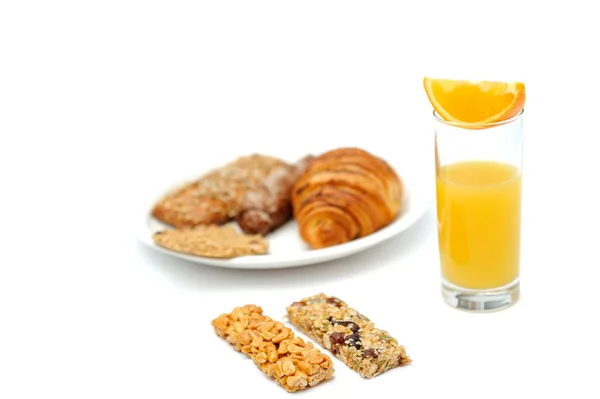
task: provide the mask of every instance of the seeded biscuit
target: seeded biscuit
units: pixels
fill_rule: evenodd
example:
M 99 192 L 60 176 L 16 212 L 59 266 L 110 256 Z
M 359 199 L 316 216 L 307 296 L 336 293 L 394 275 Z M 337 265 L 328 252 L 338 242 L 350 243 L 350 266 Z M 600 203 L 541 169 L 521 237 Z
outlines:
M 255 189 L 275 170 L 280 168 L 291 169 L 289 164 L 275 157 L 258 154 L 240 157 L 229 163 L 213 170 L 193 181 L 166 195 L 157 202 L 152 210 L 152 216 L 164 223 L 176 228 L 185 228 L 197 226 L 214 224 L 221 225 L 233 220 L 240 211 L 241 204 L 248 191 Z
M 219 225 L 202 225 L 196 227 L 187 229 L 167 230 L 159 231 L 153 235 L 153 239 L 156 244 L 162 247 L 178 252 L 192 255 L 216 258 L 232 258 L 247 255 L 257 255 L 267 253 L 269 248 L 268 243 L 262 235 L 249 235 L 238 233 L 232 225 L 217 226 Z

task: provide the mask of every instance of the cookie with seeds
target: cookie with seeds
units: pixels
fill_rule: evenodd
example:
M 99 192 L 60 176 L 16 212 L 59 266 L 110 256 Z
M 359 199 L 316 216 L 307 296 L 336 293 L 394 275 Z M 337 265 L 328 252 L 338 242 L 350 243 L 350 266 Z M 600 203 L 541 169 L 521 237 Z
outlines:
M 235 219 L 241 230 L 248 234 L 261 234 L 265 236 L 280 227 L 292 218 L 291 189 L 297 178 L 313 160 L 315 156 L 307 155 L 299 160 L 290 167 L 286 165 L 274 168 L 259 186 L 247 192 L 241 204 L 240 210 Z
M 292 174 L 294 173 L 293 166 L 276 157 L 258 154 L 239 157 L 233 161 L 213 170 L 167 194 L 156 202 L 151 212 L 153 217 L 164 223 L 176 228 L 182 228 L 214 224 L 221 225 L 233 220 L 241 210 L 243 200 L 248 192 L 261 186 L 265 179 L 274 172 Z
M 215 258 L 231 258 L 248 255 L 258 255 L 267 253 L 269 249 L 268 241 L 261 235 L 249 235 L 240 233 L 231 225 L 203 225 L 192 228 L 168 230 L 164 230 L 157 232 L 153 235 L 153 240 L 157 245 L 170 250 L 191 255 Z

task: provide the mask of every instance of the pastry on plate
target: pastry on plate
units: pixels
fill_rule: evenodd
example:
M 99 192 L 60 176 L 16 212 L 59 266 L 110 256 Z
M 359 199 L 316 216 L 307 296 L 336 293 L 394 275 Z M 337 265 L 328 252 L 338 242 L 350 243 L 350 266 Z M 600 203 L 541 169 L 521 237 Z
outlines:
M 377 231 L 391 223 L 399 214 L 402 205 L 403 187 L 401 179 L 394 169 L 384 160 L 362 149 L 349 147 L 334 149 L 316 157 L 297 180 L 292 189 L 292 197 L 293 215 L 297 222 L 301 238 L 313 249 L 328 247 L 348 242 L 357 238 L 363 237 Z
M 305 169 L 310 162 L 314 157 L 309 155 L 303 158 L 294 164 L 292 168 L 285 166 L 276 166 L 257 187 L 247 192 L 244 197 L 241 203 L 240 209 L 235 219 L 240 227 L 245 233 L 266 235 L 284 224 L 292 218 L 291 193 L 291 189 L 297 178 Z
M 180 228 L 214 224 L 221 225 L 234 219 L 240 211 L 245 197 L 248 192 L 257 188 L 272 174 L 294 175 L 295 171 L 293 166 L 282 160 L 275 157 L 257 154 L 240 157 L 235 160 L 208 173 L 161 198 L 154 206 L 151 213 L 157 219 L 176 228 Z

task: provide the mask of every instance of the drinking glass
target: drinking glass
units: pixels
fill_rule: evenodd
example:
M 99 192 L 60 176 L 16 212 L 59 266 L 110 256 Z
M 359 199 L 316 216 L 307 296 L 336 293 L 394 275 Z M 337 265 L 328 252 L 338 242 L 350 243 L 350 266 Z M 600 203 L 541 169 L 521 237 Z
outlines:
M 441 267 L 442 285 L 442 295 L 446 303 L 453 307 L 470 311 L 483 312 L 504 309 L 516 303 L 519 297 L 519 285 L 521 230 L 521 197 L 523 130 L 523 111 L 509 120 L 486 124 L 453 122 L 444 120 L 434 110 L 435 141 L 436 185 L 439 255 Z

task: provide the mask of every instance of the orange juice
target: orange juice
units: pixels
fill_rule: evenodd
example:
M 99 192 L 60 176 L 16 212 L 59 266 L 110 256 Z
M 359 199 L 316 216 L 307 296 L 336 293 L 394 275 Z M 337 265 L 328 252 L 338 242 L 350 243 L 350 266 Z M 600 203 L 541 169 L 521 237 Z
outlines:
M 521 174 L 518 168 L 509 164 L 486 161 L 469 161 L 451 164 L 441 167 L 437 173 L 437 202 L 439 243 L 442 274 L 447 282 L 465 288 L 480 289 L 497 288 L 513 282 L 519 276 L 520 236 Z

